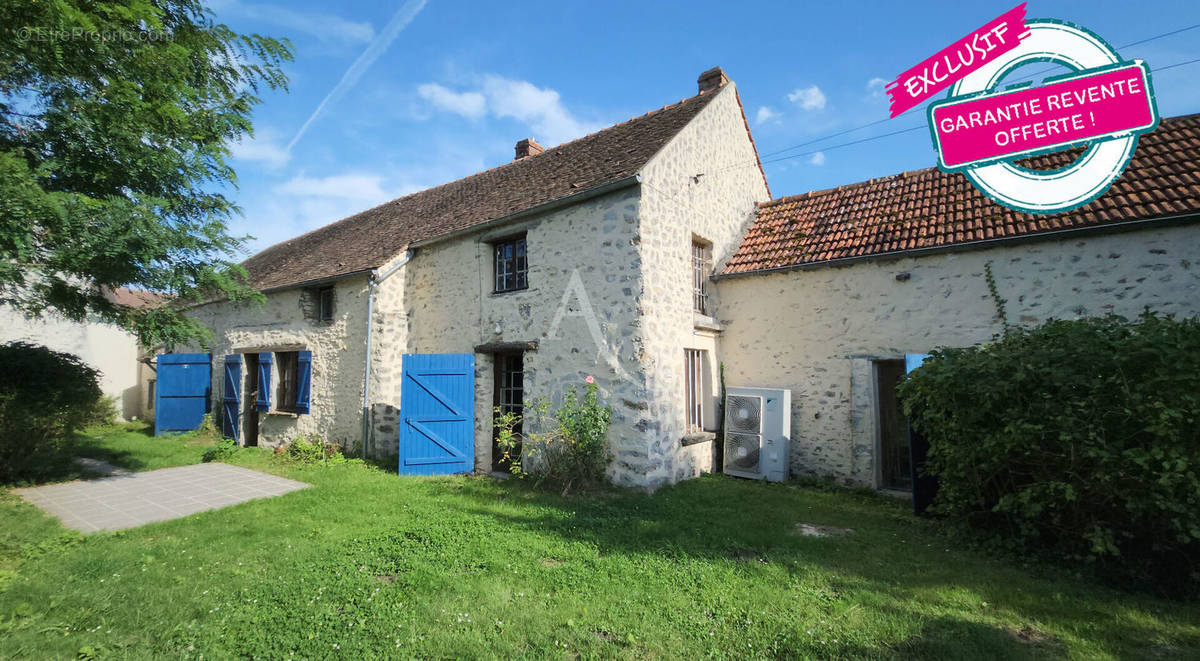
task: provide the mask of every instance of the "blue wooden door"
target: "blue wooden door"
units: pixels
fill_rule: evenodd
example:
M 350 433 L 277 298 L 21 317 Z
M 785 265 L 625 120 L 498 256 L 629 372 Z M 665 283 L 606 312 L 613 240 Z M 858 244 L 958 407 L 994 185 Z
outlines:
M 399 473 L 413 475 L 468 473 L 474 469 L 474 354 L 407 354 L 403 356 L 399 441 Z
M 241 357 L 238 353 L 225 356 L 224 365 L 224 389 L 223 398 L 222 433 L 224 438 L 231 438 L 237 441 L 239 436 L 241 377 Z
M 158 354 L 156 364 L 155 421 L 155 434 L 188 431 L 198 428 L 210 409 L 211 371 L 211 355 L 206 353 L 182 353 L 178 354 Z

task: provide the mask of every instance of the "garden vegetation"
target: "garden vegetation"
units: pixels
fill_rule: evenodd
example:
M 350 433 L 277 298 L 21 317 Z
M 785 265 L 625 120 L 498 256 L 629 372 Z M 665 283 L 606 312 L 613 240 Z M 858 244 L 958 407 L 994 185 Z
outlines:
M 937 351 L 898 388 L 910 421 L 931 443 L 927 469 L 941 483 L 933 511 L 960 521 L 994 541 L 1022 552 L 1043 552 L 1129 585 L 1194 597 L 1200 589 L 1200 345 L 1200 321 L 1146 314 L 1133 321 L 1118 316 L 1049 322 L 1035 328 L 1010 328 L 992 344 Z

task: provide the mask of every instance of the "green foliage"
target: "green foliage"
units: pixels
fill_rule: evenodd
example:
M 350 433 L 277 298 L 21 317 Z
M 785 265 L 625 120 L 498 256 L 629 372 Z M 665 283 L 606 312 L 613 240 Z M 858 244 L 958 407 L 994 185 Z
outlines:
M 261 299 L 245 285 L 245 272 L 233 261 L 245 240 L 227 234 L 227 220 L 237 209 L 222 191 L 236 180 L 228 163 L 229 145 L 251 135 L 251 113 L 263 90 L 287 89 L 281 65 L 291 59 L 290 43 L 256 35 L 240 35 L 214 22 L 199 0 L 51 1 L 0 2 L 0 161 L 0 300 L 34 315 L 50 308 L 76 321 L 91 313 L 135 331 L 147 347 L 205 337 L 204 329 L 171 306 L 140 310 L 115 305 L 103 296 L 103 287 L 129 286 L 170 294 L 186 302 L 221 294 L 236 301 Z
M 206 449 L 202 456 L 202 461 L 206 463 L 217 461 L 224 461 L 230 458 L 237 453 L 241 449 L 233 439 L 222 439 L 217 444 Z
M 539 481 L 560 487 L 565 495 L 573 489 L 586 488 L 603 482 L 611 454 L 608 448 L 607 434 L 612 408 L 598 404 L 598 386 L 590 383 L 581 397 L 574 386 L 565 393 L 563 404 L 551 412 L 551 402 L 542 399 L 525 402 L 524 416 L 503 412 L 497 407 L 494 421 L 497 429 L 497 441 L 510 465 L 510 470 L 517 475 L 536 474 Z M 523 458 L 516 451 L 520 447 Z
M 217 427 L 213 413 L 206 413 L 202 419 L 201 425 L 190 434 L 193 440 L 198 443 L 202 443 L 206 442 L 213 443 L 219 443 L 222 439 L 221 430 Z
M 345 464 L 346 460 L 337 444 L 328 442 L 320 436 L 313 434 L 303 434 L 296 437 L 281 454 L 291 463 L 307 465 L 323 464 L 327 466 Z
M 1023 550 L 1043 549 L 1070 560 L 1086 561 L 1108 576 L 1172 591 L 1195 593 L 1200 586 L 1200 381 L 1200 320 L 1177 320 L 1146 313 L 1134 323 L 1115 316 L 1074 321 L 1051 321 L 1032 329 L 1011 328 L 993 344 L 938 351 L 898 387 L 907 415 L 930 442 L 929 470 L 940 479 L 936 511 L 965 522 Z
M 0 411 L 0 482 L 6 483 L 25 479 L 36 479 L 45 455 L 57 454 L 73 433 L 87 423 L 102 396 L 98 383 L 98 372 L 73 355 L 53 351 L 47 348 L 19 342 L 0 345 Z
M 116 397 L 102 395 L 90 408 L 88 412 L 85 424 L 89 426 L 106 426 L 115 424 L 118 413 Z
M 312 488 L 114 533 L 79 535 L 77 543 L 63 544 L 61 525 L 16 496 L 0 494 L 0 568 L 17 574 L 0 588 L 0 659 L 67 659 L 88 645 L 104 659 L 425 659 L 519 658 L 542 659 L 1183 659 L 1200 657 L 1200 604 L 1171 602 L 1099 587 L 1060 569 L 1002 561 L 944 541 L 940 522 L 912 517 L 903 502 L 829 487 L 819 489 L 706 476 L 654 492 L 612 491 L 564 498 L 517 480 L 498 481 L 470 476 L 407 478 L 361 465 L 326 469 L 280 463 L 264 448 L 245 448 L 231 462 L 310 483 Z M 851 534 L 819 538 L 795 534 L 797 522 L 853 529 Z

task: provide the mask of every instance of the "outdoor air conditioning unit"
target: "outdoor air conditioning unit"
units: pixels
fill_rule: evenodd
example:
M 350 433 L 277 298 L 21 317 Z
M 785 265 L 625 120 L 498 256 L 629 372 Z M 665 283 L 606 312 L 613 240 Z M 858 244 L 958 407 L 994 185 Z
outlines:
M 740 477 L 773 481 L 785 481 L 788 477 L 791 424 L 791 390 L 781 389 L 729 387 L 726 393 L 725 408 L 724 473 Z

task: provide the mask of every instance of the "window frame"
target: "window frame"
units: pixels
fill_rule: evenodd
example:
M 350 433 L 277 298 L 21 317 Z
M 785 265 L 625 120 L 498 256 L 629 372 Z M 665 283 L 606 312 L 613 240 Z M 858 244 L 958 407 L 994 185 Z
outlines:
M 323 322 L 329 322 L 333 321 L 334 311 L 334 286 L 325 286 L 317 288 L 316 293 L 316 320 Z M 329 302 L 326 306 L 326 300 Z
M 491 242 L 493 260 L 492 279 L 493 293 L 498 294 L 525 290 L 529 289 L 528 278 L 528 243 L 526 234 L 522 233 Z M 502 254 L 506 248 L 511 248 L 511 254 L 507 255 Z
M 685 433 L 699 433 L 704 431 L 705 415 L 705 392 L 704 387 L 705 375 L 706 351 L 701 349 L 684 348 Z
M 275 397 L 270 410 L 292 413 L 296 412 L 299 387 L 299 350 L 274 352 L 274 368 L 276 372 Z M 285 375 L 290 369 L 290 375 L 285 379 Z
M 712 244 L 693 236 L 691 253 L 692 292 L 693 311 L 702 315 L 709 316 L 711 312 L 710 297 L 708 290 L 708 282 L 712 272 Z

